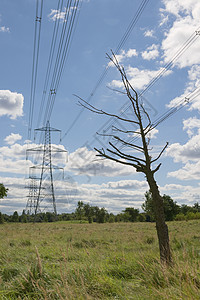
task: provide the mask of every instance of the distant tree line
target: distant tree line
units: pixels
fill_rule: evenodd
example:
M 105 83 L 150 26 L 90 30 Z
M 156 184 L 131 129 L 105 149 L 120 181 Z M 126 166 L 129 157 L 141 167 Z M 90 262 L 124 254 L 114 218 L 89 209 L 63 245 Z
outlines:
M 92 206 L 86 202 L 86 204 L 81 201 L 78 201 L 77 206 L 74 213 L 64 213 L 56 215 L 50 212 L 42 213 L 35 215 L 26 214 L 24 209 L 20 216 L 16 210 L 12 215 L 2 214 L 0 211 L 0 224 L 7 222 L 19 222 L 23 223 L 32 222 L 44 222 L 67 221 L 74 221 L 85 222 L 94 223 L 92 222 L 100 223 L 111 222 L 109 223 L 118 222 L 155 222 L 155 216 L 151 192 L 145 192 L 145 202 L 141 205 L 144 212 L 140 212 L 139 209 L 132 207 L 125 208 L 121 213 L 116 214 L 110 213 L 104 208 L 100 208 L 97 206 Z M 200 219 L 200 204 L 196 203 L 192 206 L 187 205 L 185 204 L 179 205 L 169 196 L 164 194 L 162 198 L 164 204 L 165 220 L 168 221 L 190 220 L 195 219 Z

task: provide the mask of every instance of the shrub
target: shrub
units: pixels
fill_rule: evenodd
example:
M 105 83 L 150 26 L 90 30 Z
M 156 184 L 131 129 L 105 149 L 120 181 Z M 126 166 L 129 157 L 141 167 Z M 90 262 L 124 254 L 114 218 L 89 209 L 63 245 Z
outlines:
M 184 214 L 182 213 L 180 213 L 176 215 L 175 220 L 176 221 L 182 221 L 186 219 Z

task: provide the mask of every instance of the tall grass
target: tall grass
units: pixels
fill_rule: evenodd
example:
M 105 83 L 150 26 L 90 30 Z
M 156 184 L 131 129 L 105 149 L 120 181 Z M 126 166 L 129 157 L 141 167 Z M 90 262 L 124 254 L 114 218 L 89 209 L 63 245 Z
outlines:
M 0 254 L 0 299 L 135 299 L 199 299 L 200 291 L 200 235 L 197 230 L 200 224 L 199 220 L 169 223 L 170 238 L 173 255 L 173 265 L 169 267 L 160 264 L 157 240 L 155 230 L 155 224 L 147 223 L 95 224 L 60 224 L 56 223 L 44 224 L 7 224 L 0 226 L 1 245 Z

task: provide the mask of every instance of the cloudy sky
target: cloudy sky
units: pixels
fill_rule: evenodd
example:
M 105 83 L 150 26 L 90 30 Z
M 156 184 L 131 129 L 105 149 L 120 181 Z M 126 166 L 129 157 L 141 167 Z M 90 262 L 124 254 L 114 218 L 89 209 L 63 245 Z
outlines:
M 135 172 L 133 168 L 120 165 L 108 160 L 99 160 L 95 155 L 94 147 L 101 148 L 108 144 L 109 139 L 95 133 L 111 134 L 113 126 L 122 126 L 107 117 L 93 114 L 79 106 L 77 95 L 97 107 L 112 113 L 122 113 L 127 106 L 127 100 L 122 93 L 116 93 L 115 90 L 124 91 L 119 75 L 116 70 L 106 57 L 106 53 L 117 52 L 118 61 L 124 66 L 131 84 L 143 96 L 142 100 L 152 120 L 155 121 L 175 106 L 181 109 L 157 126 L 151 136 L 152 155 L 156 155 L 168 141 L 169 146 L 160 160 L 162 165 L 156 177 L 161 193 L 169 195 L 180 204 L 191 204 L 200 201 L 200 86 L 200 0 L 85 0 L 63 1 L 62 10 L 58 6 L 62 1 L 50 0 L 42 2 L 42 0 L 0 0 L 0 57 L 1 61 L 0 84 L 0 180 L 9 190 L 7 198 L 0 200 L 0 211 L 9 214 L 16 210 L 20 213 L 26 206 L 30 183 L 28 179 L 34 170 L 33 166 L 38 165 L 42 162 L 42 155 L 33 155 L 30 150 L 26 156 L 27 149 L 35 148 L 44 141 L 44 136 L 34 133 L 34 129 L 44 127 L 49 118 L 51 126 L 61 130 L 61 140 L 59 133 L 52 133 L 52 145 L 68 150 L 68 155 L 64 152 L 53 156 L 53 164 L 63 167 L 65 171 L 64 182 L 60 174 L 55 174 L 55 188 L 58 212 L 70 212 L 74 210 L 78 200 L 105 208 L 114 213 L 121 211 L 126 207 L 133 206 L 140 209 L 144 199 L 144 194 L 148 189 L 144 176 Z M 68 45 L 65 60 L 56 63 L 60 40 L 62 45 Z M 68 14 L 68 25 L 73 24 L 71 35 L 64 36 L 66 10 Z M 59 85 L 55 80 L 56 88 L 52 85 L 55 68 L 60 70 Z M 130 111 L 126 109 L 124 115 L 130 118 Z M 56 43 L 52 44 L 52 36 L 57 36 Z M 45 86 L 45 78 L 50 78 Z M 49 69 L 49 61 L 53 62 Z

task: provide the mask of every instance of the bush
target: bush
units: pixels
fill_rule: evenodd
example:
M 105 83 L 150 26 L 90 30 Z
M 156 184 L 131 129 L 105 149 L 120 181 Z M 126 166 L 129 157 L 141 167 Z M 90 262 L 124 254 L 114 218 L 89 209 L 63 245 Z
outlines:
M 187 220 L 194 220 L 195 218 L 195 213 L 193 212 L 187 212 L 186 217 L 185 215 L 186 219 Z
M 145 222 L 146 220 L 146 215 L 142 213 L 140 213 L 137 217 L 137 221 L 140 222 Z
M 176 214 L 175 221 L 182 221 L 186 219 L 184 214 L 182 213 L 179 213 L 177 216 Z

